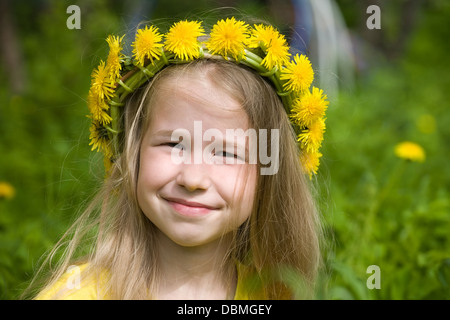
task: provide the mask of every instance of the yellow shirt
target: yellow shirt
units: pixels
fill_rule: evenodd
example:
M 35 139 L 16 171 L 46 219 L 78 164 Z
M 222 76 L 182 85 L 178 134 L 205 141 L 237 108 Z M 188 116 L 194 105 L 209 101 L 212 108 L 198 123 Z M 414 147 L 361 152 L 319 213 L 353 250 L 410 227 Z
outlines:
M 39 294 L 36 298 L 36 300 L 45 300 L 54 299 L 56 294 L 64 300 L 88 300 L 109 299 L 108 294 L 102 294 L 97 291 L 102 288 L 102 284 L 106 279 L 103 276 L 98 279 L 84 279 L 78 282 L 77 273 L 79 274 L 86 268 L 86 264 L 77 267 L 76 266 L 59 279 L 53 286 Z M 238 263 L 237 266 L 237 270 L 238 280 L 234 300 L 249 300 L 249 294 L 245 284 L 245 279 L 247 276 L 247 272 L 246 267 Z M 262 295 L 261 297 L 256 297 L 259 299 L 265 299 Z

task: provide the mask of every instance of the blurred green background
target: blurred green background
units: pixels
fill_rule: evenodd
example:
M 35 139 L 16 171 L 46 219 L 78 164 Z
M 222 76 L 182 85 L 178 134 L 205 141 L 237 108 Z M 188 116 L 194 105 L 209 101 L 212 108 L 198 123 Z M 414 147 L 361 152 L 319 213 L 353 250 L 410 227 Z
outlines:
M 89 124 L 85 100 L 89 88 L 91 71 L 107 53 L 106 37 L 110 34 L 130 33 L 139 21 L 195 17 L 213 14 L 215 18 L 223 12 L 209 11 L 218 7 L 233 7 L 244 13 L 265 19 L 277 25 L 297 49 L 308 53 L 316 70 L 318 84 L 327 93 L 330 101 L 321 167 L 316 180 L 319 201 L 329 245 L 324 251 L 325 269 L 321 277 L 323 285 L 316 296 L 321 299 L 450 299 L 450 151 L 449 73 L 450 3 L 442 0 L 357 1 L 353 0 L 315 1 L 313 7 L 307 0 L 261 1 L 185 1 L 181 0 L 155 1 L 65 1 L 37 0 L 24 2 L 0 0 L 1 67 L 0 72 L 0 299 L 16 299 L 27 285 L 42 256 L 50 249 L 98 187 L 103 177 L 101 157 L 88 148 Z M 412 141 L 423 147 L 427 159 L 423 163 L 399 159 L 394 152 L 395 146 L 402 141 Z M 365 11 L 370 4 L 377 4 L 381 10 L 381 29 L 369 29 L 365 23 L 371 15 Z M 68 29 L 66 23 L 71 13 L 66 12 L 69 5 L 78 5 L 81 10 L 81 29 Z M 370 289 L 372 272 L 367 270 L 370 265 L 379 266 L 379 289 Z M 292 26 L 298 35 L 293 37 Z

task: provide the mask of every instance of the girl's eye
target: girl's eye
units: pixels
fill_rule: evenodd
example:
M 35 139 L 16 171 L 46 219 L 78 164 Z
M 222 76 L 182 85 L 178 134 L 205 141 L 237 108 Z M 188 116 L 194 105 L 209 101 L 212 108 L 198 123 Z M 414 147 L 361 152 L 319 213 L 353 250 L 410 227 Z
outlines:
M 218 152 L 217 155 L 220 156 L 224 157 L 237 158 L 237 155 L 223 151 L 224 152 Z
M 236 158 L 237 160 L 238 156 L 237 154 L 236 156 L 236 154 L 224 151 L 217 151 L 214 155 L 219 157 L 230 158 Z
M 183 149 L 183 147 L 180 143 L 174 142 L 169 142 L 165 143 L 162 143 L 161 146 L 167 146 L 171 148 L 176 148 Z

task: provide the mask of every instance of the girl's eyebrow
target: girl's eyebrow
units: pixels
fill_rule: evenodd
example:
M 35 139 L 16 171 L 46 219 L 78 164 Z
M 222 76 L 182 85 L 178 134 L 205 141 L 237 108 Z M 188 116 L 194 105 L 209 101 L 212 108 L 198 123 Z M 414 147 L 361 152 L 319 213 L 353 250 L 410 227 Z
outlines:
M 167 137 L 165 136 L 169 137 L 172 136 L 172 135 L 174 131 L 175 130 L 161 129 L 153 133 L 154 136 Z

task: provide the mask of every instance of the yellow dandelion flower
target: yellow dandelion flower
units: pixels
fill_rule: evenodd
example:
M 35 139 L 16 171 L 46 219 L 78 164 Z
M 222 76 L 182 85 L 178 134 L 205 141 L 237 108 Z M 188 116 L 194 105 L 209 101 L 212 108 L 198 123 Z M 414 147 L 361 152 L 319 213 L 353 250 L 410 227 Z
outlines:
M 92 76 L 91 89 L 94 95 L 95 95 L 102 99 L 109 99 L 113 96 L 114 92 L 114 85 L 109 76 L 109 73 L 104 61 L 100 61 L 98 68 L 93 71 Z
M 102 99 L 94 94 L 92 90 L 90 90 L 88 94 L 87 103 L 88 103 L 88 107 L 90 111 L 91 117 L 94 121 L 98 122 L 104 125 L 109 123 L 113 120 L 107 112 L 109 109 L 109 105 Z
M 187 61 L 195 58 L 199 58 L 200 54 L 200 48 L 198 40 L 198 37 L 204 35 L 204 30 L 200 22 L 196 21 L 186 21 L 180 21 L 176 23 L 171 27 L 166 35 L 165 48 L 169 51 L 174 53 L 176 58 Z
M 303 130 L 298 136 L 298 140 L 301 144 L 303 149 L 304 149 L 308 152 L 313 152 L 317 151 L 320 147 L 323 140 L 325 128 L 325 119 L 321 118 L 314 122 L 307 128 Z
M 312 123 L 319 119 L 323 117 L 328 106 L 327 96 L 323 94 L 323 90 L 313 87 L 311 92 L 307 90 L 300 98 L 295 100 L 292 106 L 292 112 L 291 117 L 298 125 L 303 126 L 309 127 Z
M 395 147 L 395 154 L 400 158 L 411 161 L 420 162 L 424 162 L 425 160 L 425 152 L 423 148 L 419 145 L 415 143 L 407 141 L 397 144 Z
M 298 54 L 294 57 L 293 61 L 288 63 L 281 71 L 280 79 L 288 81 L 283 85 L 286 90 L 291 91 L 303 91 L 309 88 L 313 81 L 314 77 L 314 72 L 312 68 L 311 64 L 308 58 L 304 55 L 298 55 Z
M 290 54 L 289 52 L 289 47 L 284 36 L 271 26 L 261 25 L 255 25 L 251 32 L 251 35 L 248 41 L 248 46 L 251 48 L 256 48 L 260 47 L 266 54 L 266 55 L 261 64 L 265 67 L 270 70 L 276 66 L 281 70 L 281 66 L 287 64 L 289 61 Z
M 135 40 L 132 45 L 133 49 L 133 53 L 138 64 L 143 67 L 146 59 L 150 60 L 153 65 L 153 59 L 158 59 L 162 53 L 160 49 L 164 45 L 160 42 L 162 41 L 162 36 L 159 32 L 157 28 L 153 26 L 147 26 L 143 29 L 139 29 L 136 34 Z
M 93 145 L 91 151 L 97 150 L 97 152 L 100 151 L 105 155 L 105 157 L 111 158 L 113 154 L 110 145 L 110 141 L 107 129 L 100 123 L 96 121 L 93 121 L 90 127 L 90 141 L 89 145 Z
M 109 76 L 112 82 L 116 82 L 116 79 L 120 78 L 121 62 L 122 57 L 123 59 L 123 54 L 121 53 L 122 49 L 122 41 L 124 36 L 121 37 L 109 35 L 106 40 L 109 46 L 109 53 L 106 62 L 106 67 L 108 71 Z
M 300 156 L 300 159 L 304 173 L 309 175 L 310 179 L 312 178 L 312 173 L 317 174 L 317 171 L 320 164 L 320 160 L 319 160 L 322 155 L 320 152 L 307 152 L 303 149 L 302 152 Z
M 12 199 L 15 195 L 15 189 L 10 183 L 6 182 L 0 182 L 0 199 Z
M 209 41 L 206 43 L 206 47 L 214 54 L 219 54 L 225 57 L 232 56 L 236 60 L 243 59 L 245 44 L 248 37 L 248 25 L 242 21 L 236 21 L 234 17 L 225 19 L 218 21 L 212 28 Z

